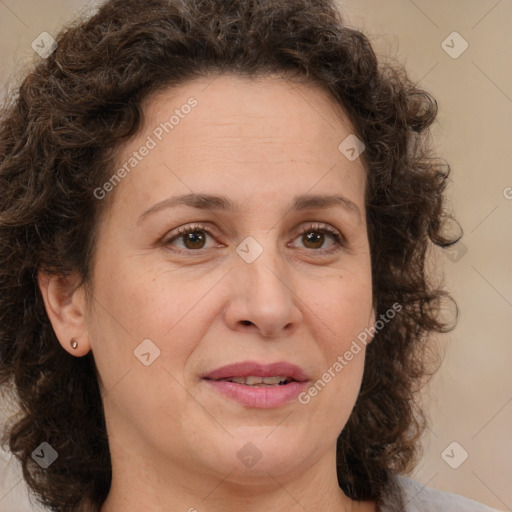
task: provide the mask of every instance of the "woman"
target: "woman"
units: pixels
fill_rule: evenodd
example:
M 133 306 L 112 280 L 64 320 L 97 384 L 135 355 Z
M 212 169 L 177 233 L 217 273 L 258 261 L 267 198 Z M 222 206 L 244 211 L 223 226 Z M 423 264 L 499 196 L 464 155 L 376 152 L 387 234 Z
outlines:
M 464 498 L 425 489 L 401 475 L 413 468 L 425 419 L 414 401 L 414 393 L 434 367 L 427 358 L 428 334 L 449 329 L 439 318 L 440 301 L 447 293 L 431 284 L 425 269 L 426 253 L 432 245 L 447 246 L 456 241 L 443 235 L 443 195 L 449 169 L 433 157 L 426 138 L 436 114 L 436 102 L 396 68 L 380 67 L 365 36 L 344 26 L 335 7 L 328 1 L 291 1 L 153 0 L 146 2 L 112 0 L 104 4 L 92 18 L 60 33 L 56 50 L 27 75 L 16 98 L 5 108 L 0 125 L 1 237 L 0 373 L 5 393 L 12 391 L 22 410 L 6 429 L 4 440 L 21 462 L 27 483 L 47 508 L 60 511 L 277 510 L 370 511 L 491 510 Z

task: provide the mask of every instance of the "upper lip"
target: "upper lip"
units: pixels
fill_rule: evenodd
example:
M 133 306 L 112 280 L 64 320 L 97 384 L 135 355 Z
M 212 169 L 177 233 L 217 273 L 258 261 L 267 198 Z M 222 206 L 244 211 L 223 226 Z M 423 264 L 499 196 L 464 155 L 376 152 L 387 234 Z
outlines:
M 251 361 L 239 362 L 227 365 L 214 370 L 203 376 L 204 379 L 217 380 L 228 378 L 249 377 L 247 376 L 269 377 L 278 376 L 287 377 L 300 382 L 308 381 L 309 379 L 305 371 L 296 365 L 286 362 L 262 363 Z

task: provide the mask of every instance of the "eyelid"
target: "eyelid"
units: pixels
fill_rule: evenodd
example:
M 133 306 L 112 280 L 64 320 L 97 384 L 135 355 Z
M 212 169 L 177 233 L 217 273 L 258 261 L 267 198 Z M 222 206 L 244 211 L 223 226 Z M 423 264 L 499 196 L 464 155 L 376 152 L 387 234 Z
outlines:
M 323 231 L 327 232 L 334 235 L 338 235 L 343 238 L 343 234 L 337 229 L 328 224 L 320 222 L 310 222 L 300 226 L 297 230 L 297 234 L 299 235 L 309 230 L 314 231 L 314 230 Z

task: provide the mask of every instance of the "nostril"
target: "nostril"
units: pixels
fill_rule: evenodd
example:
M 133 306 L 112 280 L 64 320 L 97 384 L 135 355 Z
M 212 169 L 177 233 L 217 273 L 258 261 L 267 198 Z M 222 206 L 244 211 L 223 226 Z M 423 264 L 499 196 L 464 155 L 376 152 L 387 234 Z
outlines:
M 251 321 L 244 320 L 240 322 L 243 324 L 244 325 L 253 325 Z

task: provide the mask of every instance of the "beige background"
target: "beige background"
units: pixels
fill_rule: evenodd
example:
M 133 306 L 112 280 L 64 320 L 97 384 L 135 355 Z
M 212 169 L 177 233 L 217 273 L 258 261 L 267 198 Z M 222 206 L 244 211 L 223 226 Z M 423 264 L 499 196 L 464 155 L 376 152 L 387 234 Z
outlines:
M 412 476 L 425 485 L 462 494 L 501 510 L 512 510 L 512 341 L 509 332 L 512 316 L 512 127 L 512 2 L 508 0 L 353 0 L 340 2 L 349 25 L 359 28 L 369 35 L 379 55 L 388 55 L 405 64 L 410 75 L 437 98 L 441 112 L 433 132 L 438 151 L 451 163 L 453 183 L 450 190 L 453 207 L 465 231 L 462 245 L 453 255 L 441 254 L 437 261 L 461 309 L 459 324 L 455 331 L 439 340 L 446 351 L 445 363 L 428 388 L 425 399 L 432 419 L 431 429 L 425 439 L 425 456 Z M 29 45 L 43 30 L 53 34 L 72 14 L 94 4 L 81 0 L 0 0 L 0 90 L 15 82 L 14 75 L 37 56 Z M 27 492 L 16 464 L 8 462 L 8 455 L 0 451 L 0 512 L 25 512 L 38 509 L 27 501 Z M 461 50 L 462 39 L 450 35 L 455 31 L 469 44 L 467 50 L 454 59 L 441 47 L 444 40 L 452 53 Z M 469 457 L 456 469 L 451 469 L 442 456 L 453 465 L 460 462 L 466 451 Z

